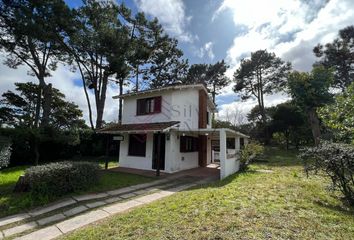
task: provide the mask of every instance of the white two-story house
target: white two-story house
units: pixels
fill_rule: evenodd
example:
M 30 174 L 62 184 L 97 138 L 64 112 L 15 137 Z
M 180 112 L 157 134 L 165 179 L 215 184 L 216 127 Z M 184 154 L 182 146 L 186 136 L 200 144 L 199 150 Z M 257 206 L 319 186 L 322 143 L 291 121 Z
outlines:
M 120 142 L 119 167 L 132 168 L 146 170 L 156 170 L 169 173 L 200 167 L 205 167 L 212 162 L 212 142 L 218 142 L 220 151 L 218 154 L 220 159 L 220 177 L 223 178 L 237 171 L 239 167 L 239 163 L 236 152 L 240 150 L 240 138 L 247 140 L 247 136 L 229 129 L 212 129 L 212 115 L 217 109 L 207 94 L 207 90 L 203 84 L 196 84 L 192 85 L 174 85 L 162 88 L 129 93 L 113 97 L 123 99 L 123 108 L 122 123 L 108 126 L 98 132 L 123 136 Z M 231 139 L 233 149 L 227 149 Z

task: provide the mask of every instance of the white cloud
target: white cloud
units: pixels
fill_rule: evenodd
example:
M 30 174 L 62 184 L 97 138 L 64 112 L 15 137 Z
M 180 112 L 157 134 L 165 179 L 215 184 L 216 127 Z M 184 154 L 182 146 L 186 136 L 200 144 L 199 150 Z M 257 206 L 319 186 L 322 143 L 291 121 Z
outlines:
M 233 21 L 236 27 L 242 26 L 245 31 L 235 37 L 231 46 L 227 51 L 226 61 L 232 67 L 227 70 L 227 74 L 231 79 L 233 74 L 239 65 L 241 59 L 250 56 L 251 52 L 261 49 L 267 49 L 272 52 L 274 52 L 284 60 L 289 61 L 293 64 L 294 69 L 302 71 L 309 71 L 316 59 L 312 51 L 313 47 L 319 43 L 326 43 L 332 41 L 337 35 L 339 30 L 349 25 L 352 25 L 354 21 L 354 0 L 333 0 L 329 1 L 325 0 L 308 1 L 296 0 L 284 0 L 280 1 L 274 0 L 261 1 L 255 0 L 224 0 L 213 16 L 213 20 L 221 16 L 226 9 L 233 13 Z M 248 100 L 244 102 L 235 102 L 228 104 L 221 105 L 219 115 L 222 119 L 228 108 L 238 107 L 245 110 L 246 112 L 256 105 L 256 101 Z M 288 100 L 287 96 L 280 93 L 268 97 L 264 100 L 267 105 L 277 104 Z M 226 87 L 221 95 L 224 96 L 234 94 L 231 87 Z
M 211 42 L 207 42 L 206 44 L 195 51 L 195 54 L 200 58 L 208 57 L 211 60 L 213 60 L 215 57 L 213 50 L 213 43 Z
M 192 18 L 191 16 L 186 16 L 185 10 L 185 6 L 182 0 L 134 0 L 139 10 L 154 17 L 157 17 L 159 21 L 163 26 L 166 32 L 176 37 L 180 40 L 184 42 L 192 42 L 197 38 L 194 36 L 186 30 L 186 27 L 190 22 Z
M 227 61 L 232 67 L 232 71 L 236 68 L 243 57 L 249 56 L 250 52 L 260 49 L 267 49 L 274 52 L 279 56 L 286 60 L 293 62 L 294 69 L 306 71 L 310 69 L 315 59 L 311 49 L 319 42 L 323 43 L 331 41 L 337 34 L 339 29 L 343 28 L 353 23 L 354 19 L 354 1 L 350 0 L 333 0 L 328 2 L 325 0 L 311 1 L 307 2 L 299 0 L 284 0 L 280 1 L 274 0 L 263 1 L 251 0 L 246 1 L 238 0 L 225 0 L 214 14 L 213 18 L 221 17 L 222 12 L 228 9 L 232 11 L 235 26 L 244 25 L 248 31 L 235 37 L 232 45 L 227 52 Z

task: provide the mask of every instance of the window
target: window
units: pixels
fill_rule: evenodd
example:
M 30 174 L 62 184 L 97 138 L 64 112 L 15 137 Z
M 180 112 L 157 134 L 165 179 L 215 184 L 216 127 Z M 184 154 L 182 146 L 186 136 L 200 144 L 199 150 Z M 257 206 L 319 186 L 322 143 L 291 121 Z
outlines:
M 206 114 L 207 118 L 207 125 L 209 125 L 210 116 L 208 110 Z
M 180 152 L 193 152 L 198 151 L 198 138 L 189 136 L 181 136 L 180 139 Z
M 161 111 L 161 96 L 157 96 L 159 97 L 156 97 L 140 99 L 137 100 L 137 115 L 144 115 L 149 114 L 160 113 Z
M 128 156 L 140 156 L 144 157 L 146 153 L 146 141 L 147 135 L 145 134 L 130 134 L 129 137 Z

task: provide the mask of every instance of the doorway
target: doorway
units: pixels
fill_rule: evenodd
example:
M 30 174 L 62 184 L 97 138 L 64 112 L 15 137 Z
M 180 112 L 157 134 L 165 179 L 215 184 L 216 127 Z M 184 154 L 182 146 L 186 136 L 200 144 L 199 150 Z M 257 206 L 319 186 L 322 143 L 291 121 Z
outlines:
M 165 134 L 161 133 L 155 133 L 153 136 L 153 149 L 152 169 L 157 169 L 157 164 L 159 161 L 159 169 L 161 170 L 165 170 L 165 140 L 166 142 Z

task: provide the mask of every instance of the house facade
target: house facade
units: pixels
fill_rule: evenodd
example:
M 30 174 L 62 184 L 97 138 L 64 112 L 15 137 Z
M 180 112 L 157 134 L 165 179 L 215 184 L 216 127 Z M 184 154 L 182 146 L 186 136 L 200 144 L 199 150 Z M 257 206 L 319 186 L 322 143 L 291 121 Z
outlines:
M 239 162 L 235 153 L 240 150 L 240 138 L 248 139 L 246 135 L 227 129 L 212 129 L 212 114 L 216 112 L 216 108 L 208 95 L 207 90 L 201 83 L 193 85 L 175 85 L 163 88 L 124 94 L 113 98 L 123 98 L 123 112 L 121 124 L 112 125 L 100 130 L 101 133 L 117 134 L 121 136 L 119 162 L 121 167 L 149 170 L 156 170 L 169 173 L 200 167 L 204 167 L 213 162 L 213 142 L 219 142 L 220 174 L 222 178 L 238 170 Z M 234 149 L 227 149 L 227 142 L 231 140 Z M 228 163 L 224 161 L 231 159 Z

